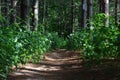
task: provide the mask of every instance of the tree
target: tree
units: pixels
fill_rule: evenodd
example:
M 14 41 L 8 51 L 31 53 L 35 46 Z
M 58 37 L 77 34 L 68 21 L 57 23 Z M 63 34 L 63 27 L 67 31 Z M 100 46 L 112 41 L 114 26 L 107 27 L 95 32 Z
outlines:
M 21 0 L 20 3 L 21 1 L 20 7 L 21 5 L 21 13 L 22 25 L 28 25 L 26 26 L 27 30 L 30 30 L 30 0 Z
M 74 20 L 75 10 L 74 7 L 75 9 L 75 5 L 74 2 L 76 1 L 72 0 L 71 1 L 71 22 L 70 33 L 74 32 Z
M 115 0 L 115 9 L 114 10 L 115 22 L 116 26 L 118 23 L 118 14 L 119 2 L 118 0 Z
M 105 8 L 104 11 L 106 15 L 106 17 L 107 17 L 105 22 L 105 26 L 108 26 L 109 24 L 109 17 L 108 19 L 109 13 L 109 0 L 104 0 L 105 7 L 104 5 Z
M 10 22 L 12 23 L 16 22 L 16 9 L 18 0 L 11 0 L 11 7 L 12 11 L 11 9 L 11 15 Z
M 87 11 L 88 21 L 89 25 L 92 20 L 92 11 L 93 13 L 92 9 L 92 5 L 93 1 L 92 0 L 88 0 L 88 10 Z
M 10 0 L 6 0 L 6 6 L 5 4 L 6 8 L 5 15 L 6 16 L 6 20 L 7 24 L 6 24 L 8 27 L 10 18 L 9 16 L 10 4 Z
M 38 25 L 38 18 L 39 6 L 38 8 L 39 4 L 39 0 L 33 0 L 33 5 L 34 3 L 33 7 L 33 11 L 34 15 L 33 20 L 34 21 L 33 24 L 33 31 L 37 31 Z
M 45 24 L 46 12 L 46 0 L 43 0 L 43 14 L 42 23 Z
M 87 27 L 86 23 L 87 21 L 86 16 L 87 18 L 87 1 L 86 0 L 82 0 L 82 12 L 81 16 L 82 14 L 81 25 L 84 29 L 85 28 Z
M 104 0 L 98 0 L 99 7 L 99 11 L 100 13 L 104 13 L 104 6 L 105 8 Z
M 1 13 L 1 9 L 2 1 L 0 0 L 0 15 Z

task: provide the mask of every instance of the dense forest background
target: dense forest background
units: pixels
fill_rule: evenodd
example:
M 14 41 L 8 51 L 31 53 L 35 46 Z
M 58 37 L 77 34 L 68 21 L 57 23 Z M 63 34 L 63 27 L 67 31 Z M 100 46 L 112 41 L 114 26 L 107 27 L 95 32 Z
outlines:
M 15 64 L 16 68 L 19 63 L 25 64 L 27 62 L 31 61 L 36 62 L 41 60 L 44 52 L 49 51 L 53 49 L 66 49 L 82 51 L 85 60 L 99 60 L 104 58 L 111 59 L 118 59 L 120 56 L 120 30 L 119 32 L 120 26 L 120 18 L 120 4 L 119 6 L 120 1 L 118 0 L 0 0 L 0 78 L 4 79 L 6 78 L 6 74 L 10 72 L 11 67 Z

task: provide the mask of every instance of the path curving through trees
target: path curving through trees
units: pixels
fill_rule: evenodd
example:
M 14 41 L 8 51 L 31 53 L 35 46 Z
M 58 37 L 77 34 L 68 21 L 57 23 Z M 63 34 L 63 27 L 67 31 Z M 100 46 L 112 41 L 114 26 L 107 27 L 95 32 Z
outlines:
M 57 50 L 47 53 L 44 57 L 44 59 L 40 62 L 36 64 L 31 63 L 24 65 L 20 66 L 16 71 L 10 74 L 9 75 L 7 80 L 119 80 L 120 78 L 120 72 L 119 74 L 120 69 L 116 67 L 115 68 L 107 67 L 104 66 L 104 67 L 101 66 L 99 67 L 95 65 L 94 67 L 90 67 L 88 68 L 85 64 L 80 53 L 81 52 L 70 51 L 62 49 L 61 50 Z M 114 71 L 113 73 L 111 72 Z

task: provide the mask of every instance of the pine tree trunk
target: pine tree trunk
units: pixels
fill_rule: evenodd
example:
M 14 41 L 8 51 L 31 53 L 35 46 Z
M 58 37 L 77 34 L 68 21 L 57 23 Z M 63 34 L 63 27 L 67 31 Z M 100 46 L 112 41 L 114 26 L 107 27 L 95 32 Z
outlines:
M 26 25 L 27 30 L 29 31 L 30 29 L 30 16 L 29 18 L 30 12 L 30 0 L 21 0 L 21 13 L 22 25 Z
M 46 0 L 43 0 L 43 16 L 42 23 L 45 24 L 46 12 Z
M 105 11 L 106 17 L 107 17 L 105 22 L 105 26 L 109 26 L 109 17 L 108 19 L 109 13 L 109 0 L 104 0 L 105 6 Z
M 81 17 L 82 11 L 81 13 L 82 7 L 82 2 L 79 6 L 79 10 L 78 13 L 79 11 L 78 18 L 78 30 L 80 30 L 82 26 L 82 21 L 81 23 L 82 15 Z
M 10 0 L 6 0 L 6 6 L 5 4 L 6 8 L 5 14 L 6 18 L 6 23 L 7 21 L 6 26 L 10 25 L 9 24 L 10 18 L 9 16 L 10 6 Z
M 74 19 L 75 15 L 74 17 L 75 14 L 75 10 L 74 12 L 75 8 L 74 0 L 71 0 L 71 22 L 70 33 L 74 32 Z
M 46 0 L 43 0 L 42 4 L 44 5 L 42 5 L 43 7 L 42 19 L 42 24 L 45 25 L 43 26 L 43 32 L 44 34 L 45 32 L 45 27 L 44 27 L 45 26 L 46 16 Z
M 87 14 L 87 4 L 86 0 L 82 0 L 82 18 L 81 22 L 83 23 L 81 25 L 85 30 L 87 26 L 86 24 L 87 18 L 86 20 Z
M 33 20 L 34 20 L 33 27 L 33 31 L 37 31 L 38 27 L 38 18 L 39 6 L 38 8 L 39 4 L 39 0 L 33 0 L 34 3 L 33 8 L 34 17 Z
M 16 22 L 16 10 L 17 2 L 19 1 L 15 0 L 11 0 L 11 7 L 12 9 L 10 21 L 12 23 Z
M 99 11 L 100 13 L 104 13 L 105 11 L 105 5 L 104 0 L 98 0 L 99 7 Z
M 115 18 L 115 24 L 118 25 L 118 14 L 119 2 L 118 0 L 115 0 L 115 8 L 114 12 Z
M 0 15 L 1 13 L 1 9 L 2 1 L 0 0 Z
M 88 8 L 87 13 L 89 26 L 91 25 L 92 17 L 92 12 L 93 14 L 92 7 L 92 0 L 88 0 Z

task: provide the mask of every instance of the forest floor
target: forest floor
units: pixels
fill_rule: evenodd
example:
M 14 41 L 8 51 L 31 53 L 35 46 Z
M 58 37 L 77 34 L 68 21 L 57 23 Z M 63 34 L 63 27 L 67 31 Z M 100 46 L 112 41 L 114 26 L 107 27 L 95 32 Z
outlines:
M 63 50 L 58 50 L 50 52 L 44 55 L 44 59 L 40 62 L 36 64 L 30 63 L 29 63 L 25 65 L 20 65 L 18 69 L 8 75 L 8 79 L 6 80 L 120 80 L 120 61 L 118 60 L 102 60 L 102 61 L 98 63 L 97 61 L 85 61 L 82 59 L 82 55 L 80 55 L 80 52 L 76 51 L 70 51 L 62 49 Z

